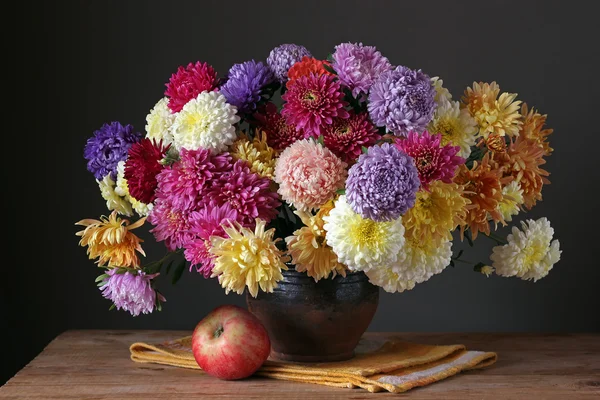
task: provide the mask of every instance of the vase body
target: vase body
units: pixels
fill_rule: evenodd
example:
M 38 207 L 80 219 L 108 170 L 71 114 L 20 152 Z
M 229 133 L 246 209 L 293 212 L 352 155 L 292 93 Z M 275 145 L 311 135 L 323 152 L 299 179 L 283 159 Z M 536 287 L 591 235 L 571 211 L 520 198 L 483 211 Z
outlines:
M 364 273 L 347 273 L 346 277 L 338 276 L 332 279 L 323 279 L 317 282 L 305 274 L 291 269 L 283 272 L 283 278 L 271 294 L 259 291 L 258 297 L 254 298 L 247 294 L 248 309 L 261 320 L 268 332 L 271 340 L 271 358 L 281 360 L 303 362 L 318 362 L 339 361 L 352 358 L 356 347 L 362 335 L 368 327 L 377 309 L 380 289 L 370 283 Z

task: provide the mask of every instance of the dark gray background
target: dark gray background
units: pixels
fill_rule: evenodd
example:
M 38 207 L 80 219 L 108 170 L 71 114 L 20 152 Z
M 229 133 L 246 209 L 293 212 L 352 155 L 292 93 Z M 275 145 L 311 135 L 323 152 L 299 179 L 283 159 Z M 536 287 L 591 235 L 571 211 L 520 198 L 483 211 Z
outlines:
M 84 328 L 121 329 L 191 329 L 209 310 L 222 303 L 244 304 L 243 296 L 226 295 L 215 280 L 204 280 L 198 273 L 186 273 L 176 288 L 164 280 L 159 286 L 168 299 L 163 312 L 134 318 L 123 312 L 108 311 L 110 303 L 102 298 L 93 281 L 100 272 L 77 245 L 75 221 L 107 213 L 94 179 L 86 170 L 82 150 L 88 136 L 104 122 L 119 120 L 143 131 L 146 113 L 163 94 L 164 84 L 179 65 L 198 60 L 210 62 L 223 77 L 233 63 L 251 59 L 264 60 L 273 46 L 283 43 L 305 44 L 317 57 L 326 57 L 340 41 L 359 41 L 376 46 L 395 64 L 403 64 L 441 77 L 456 99 L 472 81 L 497 81 L 503 90 L 512 92 L 549 115 L 549 125 L 555 129 L 550 141 L 556 150 L 547 165 L 552 183 L 543 192 L 545 200 L 527 215 L 532 218 L 548 216 L 560 240 L 564 255 L 549 276 L 537 283 L 497 277 L 486 278 L 459 264 L 409 292 L 393 295 L 383 293 L 371 330 L 408 331 L 599 331 L 598 290 L 600 271 L 597 254 L 598 152 L 600 148 L 598 86 L 599 63 L 597 14 L 583 2 L 533 1 L 353 1 L 267 2 L 217 1 L 161 2 L 157 1 L 91 2 L 33 5 L 7 18 L 16 18 L 23 31 L 7 32 L 11 62 L 6 62 L 4 100 L 10 104 L 1 115 L 9 125 L 3 132 L 3 230 L 11 239 L 3 245 L 2 301 L 3 329 L 10 336 L 2 354 L 3 382 L 31 359 L 53 338 L 66 329 Z M 464 258 L 486 261 L 493 243 L 481 237 L 476 251 L 467 251 Z M 149 259 L 163 255 L 163 247 L 146 234 Z

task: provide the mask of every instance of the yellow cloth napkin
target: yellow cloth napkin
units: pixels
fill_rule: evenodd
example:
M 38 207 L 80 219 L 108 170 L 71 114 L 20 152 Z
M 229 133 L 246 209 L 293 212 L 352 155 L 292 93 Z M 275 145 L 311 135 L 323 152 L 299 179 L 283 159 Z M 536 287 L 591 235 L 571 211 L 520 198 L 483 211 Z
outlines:
M 497 355 L 491 352 L 469 351 L 462 345 L 452 345 L 442 346 L 418 344 L 403 341 L 400 335 L 396 334 L 374 336 L 366 334 L 361 340 L 356 350 L 356 355 L 353 359 L 339 362 L 306 364 L 268 360 L 255 374 L 270 378 L 348 388 L 362 387 L 372 393 L 384 390 L 395 393 L 403 392 L 415 387 L 423 386 L 439 381 L 462 371 L 486 367 L 496 362 Z M 158 344 L 135 343 L 130 346 L 131 360 L 141 363 L 156 363 L 185 368 L 200 369 L 193 356 L 191 349 L 191 336 Z

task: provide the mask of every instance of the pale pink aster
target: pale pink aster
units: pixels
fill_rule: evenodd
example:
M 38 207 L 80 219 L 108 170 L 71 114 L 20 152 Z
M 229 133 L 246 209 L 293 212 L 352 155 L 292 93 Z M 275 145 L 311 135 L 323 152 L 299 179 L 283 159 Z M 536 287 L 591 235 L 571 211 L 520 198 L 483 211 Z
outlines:
M 197 272 L 202 273 L 205 278 L 209 278 L 214 266 L 214 256 L 210 253 L 211 243 L 210 237 L 214 236 L 227 237 L 222 225 L 228 223 L 237 221 L 238 217 L 238 213 L 228 202 L 219 207 L 213 203 L 209 203 L 198 211 L 192 212 L 190 216 L 190 230 L 196 237 L 185 245 L 184 257 L 191 263 L 190 270 L 195 267 Z
M 189 210 L 195 208 L 198 202 L 202 202 L 205 198 L 205 194 L 210 187 L 213 180 L 214 180 L 224 172 L 231 169 L 232 159 L 228 153 L 224 153 L 217 155 L 212 155 L 209 150 L 201 148 L 197 150 L 189 150 L 182 148 L 180 155 L 180 159 L 169 167 L 164 168 L 157 176 L 157 197 L 170 197 L 173 204 L 179 208 Z
M 194 239 L 194 235 L 190 230 L 190 225 L 189 221 L 190 215 L 190 210 L 182 209 L 173 204 L 173 196 L 162 197 L 162 193 L 157 193 L 157 198 L 154 206 L 147 219 L 154 227 L 151 231 L 157 241 L 164 241 L 165 245 L 169 251 L 174 251 L 185 246 L 184 245 Z
M 413 158 L 422 187 L 427 190 L 431 182 L 435 180 L 440 180 L 445 183 L 451 183 L 458 166 L 465 163 L 465 159 L 457 155 L 460 150 L 460 146 L 455 146 L 449 145 L 441 146 L 441 134 L 431 135 L 427 130 L 421 134 L 411 131 L 405 139 L 398 139 L 395 144 L 397 148 L 403 151 Z
M 338 190 L 344 187 L 347 175 L 346 164 L 330 150 L 311 139 L 297 141 L 283 151 L 276 163 L 274 180 L 279 184 L 278 192 L 284 200 L 293 205 L 299 210 L 305 211 L 318 208 L 333 198 Z
M 220 175 L 217 179 L 213 181 L 211 189 L 207 194 L 207 198 L 214 202 L 220 206 L 227 203 L 238 213 L 238 222 L 245 226 L 253 227 L 256 218 L 260 218 L 268 223 L 278 215 L 278 208 L 281 204 L 276 193 L 271 191 L 270 187 L 271 181 L 269 178 L 264 178 L 253 172 L 249 168 L 246 160 L 238 160 L 230 170 Z
M 320 135 L 322 126 L 332 124 L 334 118 L 349 118 L 349 113 L 343 108 L 349 104 L 343 100 L 344 95 L 341 90 L 340 84 L 333 76 L 327 75 L 317 75 L 312 73 L 307 76 L 303 76 L 296 79 L 291 82 L 286 93 L 281 98 L 286 102 L 283 107 L 282 114 L 288 123 L 294 125 L 298 130 L 303 129 L 307 135 L 316 137 Z

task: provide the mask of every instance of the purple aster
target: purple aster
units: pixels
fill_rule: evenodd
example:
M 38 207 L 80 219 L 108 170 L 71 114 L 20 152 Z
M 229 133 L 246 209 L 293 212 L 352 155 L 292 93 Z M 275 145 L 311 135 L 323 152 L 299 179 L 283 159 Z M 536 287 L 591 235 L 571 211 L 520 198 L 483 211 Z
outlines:
M 257 103 L 261 100 L 262 89 L 267 85 L 275 81 L 274 73 L 263 63 L 252 60 L 239 64 L 233 65 L 229 71 L 227 81 L 221 86 L 220 90 L 230 104 L 238 108 L 239 113 L 248 113 L 253 112 L 256 108 Z
M 142 135 L 134 130 L 133 126 L 128 124 L 124 126 L 117 122 L 112 122 L 109 124 L 105 124 L 99 129 L 94 132 L 94 136 L 89 139 L 84 149 L 84 156 L 87 161 L 87 169 L 94 174 L 96 179 L 101 180 L 110 172 L 112 180 L 116 180 L 117 172 L 117 166 L 120 161 L 126 160 L 129 148 L 141 139 Z
M 278 81 L 283 84 L 288 80 L 288 70 L 296 63 L 302 60 L 304 56 L 312 57 L 311 53 L 304 46 L 293 44 L 283 44 L 272 49 L 267 59 L 267 63 L 273 72 Z
M 353 210 L 364 218 L 369 218 L 375 221 L 387 221 L 397 219 L 409 209 L 413 207 L 420 184 L 417 171 L 412 158 L 405 153 L 389 143 L 384 143 L 381 147 L 375 146 L 369 148 L 367 153 L 360 156 L 357 163 L 350 168 L 346 186 L 346 197 Z
M 161 301 L 165 301 L 164 297 L 156 292 L 152 286 L 152 280 L 160 274 L 147 275 L 143 271 L 119 273 L 120 271 L 117 268 L 106 271 L 108 276 L 103 281 L 104 285 L 100 288 L 104 297 L 112 301 L 118 310 L 122 309 L 129 312 L 134 316 L 138 316 L 140 313 L 147 314 L 152 312 L 155 307 L 157 298 Z
M 436 104 L 434 100 L 436 92 L 428 76 L 420 70 L 412 70 L 406 67 L 400 66 L 393 70 L 382 73 L 372 86 L 369 95 L 368 111 L 373 122 L 378 126 L 385 126 L 388 132 L 392 132 L 398 136 L 406 136 L 409 131 L 416 131 L 421 133 L 432 119 Z
M 348 87 L 352 91 L 352 95 L 357 98 L 360 93 L 367 93 L 377 78 L 384 72 L 391 70 L 392 66 L 386 57 L 384 56 L 372 46 L 363 46 L 363 44 L 342 43 L 336 46 L 334 54 L 332 56 L 334 61 L 332 65 L 337 74 L 342 86 Z

